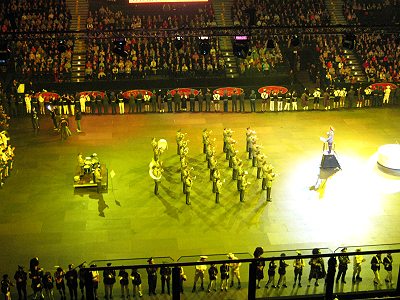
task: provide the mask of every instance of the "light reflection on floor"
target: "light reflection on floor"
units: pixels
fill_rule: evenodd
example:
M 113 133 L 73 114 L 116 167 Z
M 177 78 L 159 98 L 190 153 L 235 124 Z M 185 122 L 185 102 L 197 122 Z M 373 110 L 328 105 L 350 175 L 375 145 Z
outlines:
M 342 169 L 330 177 L 326 182 L 322 182 L 319 188 L 314 191 L 313 187 L 316 183 L 319 170 L 320 157 L 312 157 L 299 161 L 290 174 L 287 183 L 291 187 L 284 190 L 292 194 L 289 198 L 297 200 L 286 202 L 286 208 L 297 212 L 296 222 L 303 223 L 305 230 L 300 239 L 305 239 L 309 242 L 325 242 L 333 245 L 363 243 L 371 234 L 373 223 L 372 219 L 380 216 L 384 213 L 383 209 L 386 195 L 400 193 L 400 176 L 395 176 L 382 172 L 376 165 L 377 153 L 368 158 L 342 155 L 338 157 Z M 287 216 L 286 222 L 293 222 L 293 216 Z

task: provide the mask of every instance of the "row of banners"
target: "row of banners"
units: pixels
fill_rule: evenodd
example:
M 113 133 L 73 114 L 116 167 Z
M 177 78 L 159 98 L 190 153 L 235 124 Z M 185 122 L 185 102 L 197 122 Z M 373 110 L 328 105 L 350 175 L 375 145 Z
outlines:
M 233 87 L 224 87 L 213 90 L 213 94 L 225 95 L 225 92 L 229 97 L 235 94 L 240 95 L 245 91 L 241 88 Z M 280 94 L 284 94 L 288 92 L 288 88 L 281 86 L 264 86 L 257 89 L 260 94 L 265 90 L 268 94 L 276 92 Z M 173 96 L 177 93 L 182 96 L 183 95 L 189 96 L 192 92 L 196 97 L 200 92 L 200 90 L 189 88 L 178 88 L 176 89 L 170 90 L 167 92 Z M 123 97 L 127 99 L 132 95 L 135 97 L 140 93 L 143 95 L 147 94 L 151 96 L 153 95 L 153 92 L 149 90 L 139 89 L 129 90 L 122 93 Z M 390 83 L 375 83 L 369 86 L 372 90 L 378 89 L 384 89 L 388 86 L 390 86 L 392 90 L 397 88 L 397 85 Z M 40 95 L 47 101 L 53 98 L 57 99 L 61 97 L 58 93 L 50 92 L 41 92 Z M 100 95 L 103 99 L 105 92 L 101 91 L 84 91 L 79 93 L 79 95 L 85 95 L 89 94 L 95 96 Z

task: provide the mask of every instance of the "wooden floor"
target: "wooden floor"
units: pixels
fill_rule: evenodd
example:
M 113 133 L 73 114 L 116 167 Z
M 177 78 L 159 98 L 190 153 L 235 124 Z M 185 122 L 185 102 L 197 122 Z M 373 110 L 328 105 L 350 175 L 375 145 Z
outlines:
M 76 133 L 73 118 L 71 122 L 72 136 L 63 143 L 53 131 L 49 117 L 40 119 L 40 131 L 37 137 L 33 135 L 29 117 L 12 120 L 11 143 L 16 146 L 16 157 L 13 171 L 0 192 L 0 272 L 14 273 L 18 263 L 27 266 L 31 257 L 38 256 L 43 267 L 51 269 L 57 265 L 78 264 L 84 261 L 142 257 L 171 257 L 176 260 L 182 256 L 193 256 L 196 261 L 201 254 L 243 253 L 240 257 L 248 257 L 257 246 L 263 246 L 266 251 L 284 251 L 292 255 L 296 249 L 327 248 L 333 251 L 342 246 L 394 243 L 400 242 L 400 178 L 381 172 L 376 166 L 376 151 L 380 145 L 399 142 L 400 137 L 400 108 L 388 108 L 341 111 L 321 111 L 273 113 L 197 113 L 82 116 L 82 133 Z M 78 151 L 88 155 L 95 153 L 115 176 L 109 179 L 109 191 L 98 195 L 95 189 L 73 189 L 73 179 Z M 265 195 L 245 152 L 245 130 L 249 125 L 255 130 L 265 153 L 279 175 L 272 188 L 272 202 L 265 202 Z M 246 194 L 246 203 L 240 203 L 236 185 L 231 179 L 231 172 L 222 152 L 222 131 L 226 126 L 233 129 L 240 157 L 244 160 L 251 184 Z M 319 137 L 324 136 L 330 125 L 335 127 L 336 150 L 342 169 L 329 179 L 321 190 L 312 190 L 318 175 L 322 146 Z M 202 149 L 202 128 L 212 129 L 224 185 L 219 204 L 215 204 Z M 176 153 L 175 135 L 179 128 L 188 135 L 190 164 L 196 177 L 191 198 L 192 206 L 186 206 L 180 180 L 179 159 Z M 165 171 L 159 195 L 153 195 L 153 181 L 148 174 L 148 165 L 152 157 L 151 141 L 153 137 L 166 139 L 170 147 L 162 157 Z M 363 272 L 371 273 L 368 260 Z M 259 295 L 269 295 L 263 288 Z

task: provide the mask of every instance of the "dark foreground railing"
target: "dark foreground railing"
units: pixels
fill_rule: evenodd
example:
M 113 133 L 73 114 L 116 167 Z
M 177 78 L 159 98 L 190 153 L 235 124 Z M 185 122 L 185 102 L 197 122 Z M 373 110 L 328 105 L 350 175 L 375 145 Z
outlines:
M 400 272 L 399 268 L 400 254 L 400 244 L 386 244 L 380 245 L 346 246 L 348 252 L 341 252 L 342 247 L 332 250 L 325 248 L 320 248 L 320 254 L 312 254 L 312 249 L 297 249 L 301 254 L 293 250 L 266 252 L 259 258 L 253 258 L 250 253 L 236 253 L 237 259 L 235 263 L 241 263 L 241 289 L 231 289 L 227 292 L 221 291 L 219 296 L 213 298 L 248 299 L 303 299 L 307 298 L 332 300 L 336 297 L 340 299 L 358 299 L 370 297 L 389 296 L 400 296 Z M 180 269 L 200 265 L 207 265 L 208 267 L 212 264 L 221 265 L 225 263 L 229 264 L 233 262 L 224 254 L 205 254 L 209 257 L 207 261 L 199 261 L 199 256 L 190 256 L 182 257 L 175 261 L 170 257 L 153 257 L 155 263 L 151 266 L 158 269 L 162 267 L 170 267 L 172 271 L 171 289 L 172 293 L 172 299 L 177 300 L 181 299 L 181 278 Z M 146 262 L 148 258 L 136 258 L 132 259 L 104 260 L 91 261 L 85 269 L 86 283 L 86 300 L 94 300 L 92 276 L 93 271 L 115 270 L 118 276 L 118 270 L 135 268 L 139 270 L 144 270 L 150 265 Z M 287 277 L 288 287 L 267 288 L 263 286 L 268 279 L 268 266 L 271 261 L 275 261 L 278 266 L 282 258 L 281 253 L 285 253 L 284 261 L 288 264 Z M 387 253 L 391 253 L 393 258 L 393 283 L 385 281 L 387 272 L 381 263 L 379 275 L 381 276 L 379 284 L 374 284 L 373 279 L 375 275 L 371 269 L 371 259 L 378 253 L 382 254 L 382 262 Z M 310 269 L 309 260 L 316 257 L 323 258 L 327 275 L 319 281 L 320 285 L 309 282 L 307 273 Z M 293 285 L 292 267 L 295 259 L 303 258 L 305 266 L 303 272 L 303 286 Z M 336 282 L 338 260 L 339 256 L 348 256 L 350 260 L 346 277 L 347 282 Z M 361 255 L 365 258 L 362 267 L 363 280 L 352 280 L 354 255 Z M 216 292 L 207 293 L 207 287 L 204 292 L 188 294 L 190 290 L 186 287 L 185 299 L 211 299 Z M 263 285 L 257 289 L 256 269 L 259 262 L 265 262 Z M 187 269 L 185 273 L 187 277 L 186 285 L 194 276 L 194 271 L 189 273 Z M 142 284 L 146 283 L 147 273 L 142 271 Z M 205 287 L 209 283 L 207 270 L 204 276 Z M 277 267 L 276 272 L 276 282 L 279 276 Z M 147 286 L 143 286 L 143 291 L 147 293 Z M 107 262 L 112 262 L 112 266 L 106 266 Z M 98 265 L 95 267 L 89 267 L 94 264 Z M 359 247 L 362 251 L 356 251 Z

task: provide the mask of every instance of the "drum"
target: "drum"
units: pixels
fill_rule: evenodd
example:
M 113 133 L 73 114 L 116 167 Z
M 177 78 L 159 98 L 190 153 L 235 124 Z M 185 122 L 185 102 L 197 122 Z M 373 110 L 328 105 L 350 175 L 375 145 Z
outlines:
M 83 168 L 84 170 L 84 174 L 90 174 L 92 169 L 91 166 L 92 165 L 86 164 L 85 164 Z
M 168 149 L 168 144 L 166 140 L 164 139 L 160 139 L 158 142 L 158 147 L 161 151 L 162 152 L 163 152 Z

